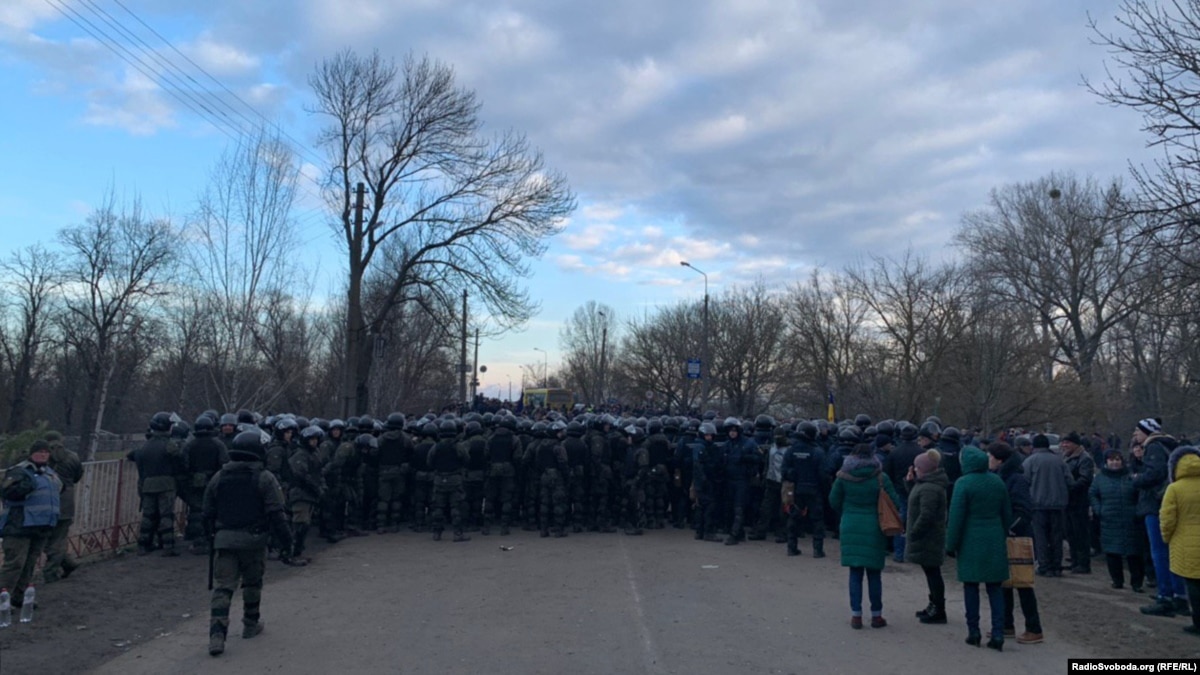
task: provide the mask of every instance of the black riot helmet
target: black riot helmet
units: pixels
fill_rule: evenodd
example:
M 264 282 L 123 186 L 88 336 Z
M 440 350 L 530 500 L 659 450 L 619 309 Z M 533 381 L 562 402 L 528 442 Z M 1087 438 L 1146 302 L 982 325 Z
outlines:
M 854 425 L 847 425 L 840 429 L 837 437 L 839 441 L 856 443 L 861 440 L 861 433 L 858 427 Z
M 239 433 L 232 442 L 229 452 L 231 459 L 242 461 L 260 462 L 265 461 L 265 454 L 262 431 L 249 429 Z
M 951 426 L 946 426 L 941 433 L 941 437 L 956 443 L 961 443 L 961 432 L 958 428 Z
M 207 434 L 215 431 L 215 423 L 213 419 L 206 414 L 203 414 L 197 418 L 193 427 L 194 430 L 197 435 Z
M 801 421 L 796 428 L 796 432 L 799 437 L 808 441 L 815 441 L 818 434 L 818 428 L 812 421 Z
M 698 434 L 701 436 L 717 436 L 717 430 L 714 424 L 709 421 L 707 421 L 700 424 L 698 430 Z
M 302 440 L 307 443 L 309 440 L 314 439 L 322 440 L 325 434 L 320 427 L 314 425 L 310 425 L 301 430 L 300 435 Z
M 183 440 L 187 438 L 191 430 L 189 426 L 184 421 L 178 421 L 171 428 L 170 434 L 172 438 Z
M 584 425 L 581 422 L 573 421 L 566 425 L 566 435 L 574 437 L 580 437 L 584 435 L 585 431 Z
M 356 449 L 363 452 L 377 448 L 377 439 L 372 435 L 368 433 L 361 433 L 356 437 L 354 442 Z
M 233 413 L 225 413 L 219 417 L 219 425 L 223 427 L 227 426 L 236 427 L 238 423 L 237 415 Z
M 360 433 L 369 434 L 375 430 L 375 421 L 371 415 L 363 415 L 358 420 L 357 427 Z
M 158 412 L 153 415 L 149 423 L 149 430 L 157 432 L 169 432 L 173 426 L 173 422 L 171 418 L 171 414 L 166 412 Z
M 864 430 L 872 424 L 872 420 L 870 416 L 865 414 L 857 414 L 854 420 L 854 424 L 860 428 L 860 430 Z
M 740 420 L 732 416 L 726 418 L 723 423 L 723 430 L 726 434 L 734 429 L 740 433 L 742 430 Z
M 919 430 L 917 426 L 907 421 L 903 421 L 898 424 L 898 434 L 901 440 L 908 441 L 912 441 L 917 438 Z
M 483 433 L 483 428 L 480 422 L 472 420 L 468 422 L 465 427 L 465 435 L 468 437 L 479 435 Z
M 254 413 L 246 409 L 241 409 L 236 413 L 237 423 L 240 424 L 257 424 Z
M 443 419 L 438 425 L 438 432 L 441 437 L 446 438 L 453 437 L 458 434 L 458 427 L 454 420 L 448 419 Z
M 429 438 L 436 438 L 438 435 L 438 426 L 435 422 L 429 421 L 422 426 L 421 431 L 422 436 Z
M 777 425 L 776 420 L 769 415 L 761 414 L 756 417 L 754 421 L 754 431 L 768 431 L 774 429 Z
M 404 429 L 406 422 L 405 416 L 401 413 L 397 412 L 392 412 L 386 419 L 385 427 L 389 430 L 400 430 Z

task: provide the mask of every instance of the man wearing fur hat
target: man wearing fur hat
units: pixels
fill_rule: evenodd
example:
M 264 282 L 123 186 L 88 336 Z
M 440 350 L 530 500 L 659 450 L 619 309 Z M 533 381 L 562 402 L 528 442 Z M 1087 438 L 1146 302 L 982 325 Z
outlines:
M 1137 472 L 1132 474 L 1132 481 L 1138 492 L 1137 515 L 1143 517 L 1149 539 L 1152 559 L 1156 575 L 1157 595 L 1153 603 L 1140 609 L 1146 615 L 1171 617 L 1181 613 L 1187 615 L 1190 609 L 1184 580 L 1170 571 L 1169 547 L 1162 537 L 1159 514 L 1163 497 L 1169 482 L 1168 465 L 1170 454 L 1179 444 L 1174 438 L 1162 432 L 1161 424 L 1156 418 L 1145 418 L 1138 422 L 1132 434 L 1132 449 L 1135 456 L 1140 456 L 1140 466 Z

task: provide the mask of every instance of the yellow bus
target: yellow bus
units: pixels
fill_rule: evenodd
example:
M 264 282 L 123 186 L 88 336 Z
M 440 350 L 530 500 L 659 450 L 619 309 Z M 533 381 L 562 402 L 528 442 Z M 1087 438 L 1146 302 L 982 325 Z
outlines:
M 528 411 L 540 408 L 559 411 L 568 410 L 574 405 L 574 398 L 571 390 L 554 388 L 528 389 L 523 391 L 523 407 Z

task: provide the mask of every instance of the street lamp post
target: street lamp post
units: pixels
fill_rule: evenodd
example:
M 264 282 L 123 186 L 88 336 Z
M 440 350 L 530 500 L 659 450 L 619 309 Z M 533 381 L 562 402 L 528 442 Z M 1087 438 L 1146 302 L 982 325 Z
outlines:
M 597 389 L 598 404 L 602 406 L 606 404 L 606 399 L 604 395 L 606 368 L 606 353 L 607 331 L 607 317 L 604 312 L 598 310 L 598 314 L 604 321 L 602 328 L 602 344 L 599 369 L 599 383 Z
M 544 356 L 543 388 L 548 388 L 548 352 L 541 348 L 533 347 L 534 350 L 542 352 Z
M 706 408 L 709 400 L 709 375 L 710 371 L 709 354 L 709 298 L 707 276 L 703 271 L 686 261 L 680 261 L 681 266 L 690 268 L 702 275 L 704 282 L 703 327 L 703 337 L 700 375 L 702 382 L 702 408 Z

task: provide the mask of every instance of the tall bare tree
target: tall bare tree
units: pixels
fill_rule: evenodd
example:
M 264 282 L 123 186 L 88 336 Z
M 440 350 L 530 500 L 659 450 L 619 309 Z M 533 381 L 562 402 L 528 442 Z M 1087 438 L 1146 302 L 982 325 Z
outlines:
M 893 367 L 882 370 L 877 363 L 870 371 L 874 373 L 890 372 L 895 374 L 890 386 L 879 383 L 866 389 L 879 395 L 872 403 L 875 410 L 914 419 L 920 418 L 929 408 L 934 396 L 929 386 L 939 368 L 945 365 L 945 358 L 950 348 L 962 333 L 966 324 L 966 277 L 952 265 L 938 266 L 908 250 L 900 259 L 873 257 L 870 264 L 854 267 L 847 271 L 855 296 L 869 309 L 868 322 L 876 324 L 883 352 Z
M 565 373 L 572 389 L 581 396 L 583 400 L 597 404 L 603 404 L 603 379 L 608 366 L 614 362 L 614 348 L 619 337 L 616 333 L 617 321 L 614 309 L 610 306 L 590 300 L 576 310 L 559 331 L 559 343 L 563 354 Z
M 510 132 L 491 139 L 483 135 L 475 93 L 457 86 L 452 67 L 428 58 L 407 57 L 400 67 L 376 53 L 364 57 L 348 50 L 320 63 L 308 80 L 316 98 L 311 110 L 326 121 L 318 141 L 327 154 L 327 195 L 348 255 L 345 414 L 369 404 L 368 387 L 373 351 L 370 336 L 378 334 L 391 312 L 406 303 L 439 298 L 447 306 L 460 290 L 468 288 L 498 324 L 511 327 L 527 320 L 536 306 L 519 283 L 529 272 L 525 259 L 543 254 L 547 238 L 557 232 L 558 223 L 574 209 L 574 199 L 563 176 L 545 168 L 542 158 L 520 134 Z M 363 304 L 364 282 L 381 252 L 390 249 L 394 265 L 375 271 L 386 279 L 388 291 L 377 310 L 368 314 Z M 365 214 L 360 218 L 356 205 L 358 184 L 367 186 Z
M 291 213 L 296 199 L 299 168 L 289 147 L 279 139 L 262 131 L 225 151 L 212 170 L 209 183 L 188 226 L 190 275 L 208 304 L 204 347 L 208 378 L 222 410 L 232 410 L 278 399 L 282 392 L 265 388 L 279 383 L 277 378 L 262 378 L 263 358 L 270 358 L 260 350 L 267 341 L 257 338 L 255 330 L 271 322 L 280 311 L 268 305 L 284 294 L 302 296 L 300 290 L 309 286 L 308 274 L 294 253 L 298 244 Z
M 40 245 L 36 244 L 13 253 L 3 265 L 4 283 L 12 300 L 13 322 L 0 343 L 12 380 L 10 394 L 9 413 L 6 428 L 10 434 L 24 429 L 29 396 L 42 355 L 42 348 L 48 337 L 51 303 L 60 283 L 54 255 Z
M 996 296 L 1034 313 L 1053 341 L 1055 361 L 1072 369 L 1084 385 L 1091 386 L 1097 356 L 1109 331 L 1135 313 L 1149 309 L 1168 282 L 1164 260 L 1155 254 L 1154 242 L 1143 235 L 1137 215 L 1131 215 L 1118 182 L 1102 187 L 1093 179 L 1081 180 L 1069 174 L 1053 174 L 1035 181 L 1010 185 L 993 191 L 989 208 L 967 215 L 957 239 L 976 259 L 972 269 L 992 280 Z
M 731 289 L 712 304 L 710 315 L 710 349 L 712 365 L 710 370 L 716 387 L 724 396 L 729 413 L 747 416 L 762 413 L 778 400 L 789 364 L 784 359 L 784 337 L 785 317 L 781 299 L 760 281 L 746 287 Z
M 149 313 L 157 301 L 166 294 L 176 263 L 175 235 L 168 222 L 151 218 L 143 213 L 139 200 L 120 206 L 111 195 L 105 203 L 96 209 L 83 225 L 65 229 L 58 234 L 64 253 L 62 276 L 62 301 L 64 309 L 58 322 L 63 339 L 79 355 L 79 362 L 88 378 L 81 422 L 86 460 L 95 454 L 97 436 L 103 425 L 112 382 L 123 348 L 137 346 L 141 333 L 148 328 Z

